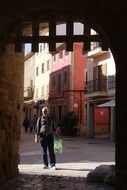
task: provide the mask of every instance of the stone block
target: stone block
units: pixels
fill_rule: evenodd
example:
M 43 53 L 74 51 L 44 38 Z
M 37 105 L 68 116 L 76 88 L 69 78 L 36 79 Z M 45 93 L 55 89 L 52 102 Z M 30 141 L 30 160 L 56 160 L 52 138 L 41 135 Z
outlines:
M 89 181 L 104 182 L 110 184 L 115 184 L 115 166 L 113 165 L 101 165 L 97 167 L 96 166 L 95 170 L 92 171 L 88 173 L 87 178 L 88 182 Z

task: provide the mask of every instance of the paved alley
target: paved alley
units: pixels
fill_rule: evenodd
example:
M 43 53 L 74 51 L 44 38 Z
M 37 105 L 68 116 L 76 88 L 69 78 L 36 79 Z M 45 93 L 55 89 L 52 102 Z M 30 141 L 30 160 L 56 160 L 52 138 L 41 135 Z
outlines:
M 75 137 L 71 138 L 69 137 L 63 138 L 63 153 L 57 155 L 57 165 L 56 163 L 57 170 L 48 169 L 46 170 L 43 169 L 43 164 L 41 163 L 40 144 L 34 143 L 34 134 L 30 133 L 25 134 L 23 130 L 21 136 L 20 158 L 20 162 L 19 167 L 20 175 L 16 179 L 15 183 L 11 182 L 8 189 L 15 190 L 57 190 L 61 189 L 70 190 L 114 190 L 114 187 L 109 185 L 92 182 L 87 182 L 86 179 L 87 174 L 97 166 L 104 164 L 114 164 L 114 158 L 115 154 L 114 143 L 105 138 L 91 139 L 87 139 L 80 137 Z

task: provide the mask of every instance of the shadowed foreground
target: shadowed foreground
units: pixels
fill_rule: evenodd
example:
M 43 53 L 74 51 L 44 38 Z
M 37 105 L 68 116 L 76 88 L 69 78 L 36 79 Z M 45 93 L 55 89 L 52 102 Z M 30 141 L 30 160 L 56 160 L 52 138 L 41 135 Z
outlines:
M 54 171 L 50 169 L 44 170 L 41 161 L 41 157 L 40 144 L 34 143 L 34 134 L 29 133 L 25 134 L 22 128 L 21 135 L 20 158 L 19 170 L 20 174 L 15 180 L 11 182 L 7 185 L 1 190 L 58 190 L 62 189 L 67 190 L 113 190 L 116 188 L 113 186 L 101 183 L 89 182 L 86 181 L 87 174 L 94 169 L 99 165 L 104 164 L 114 164 L 114 158 L 115 154 L 114 147 L 114 143 L 109 141 L 108 139 L 87 139 L 83 137 L 67 138 L 63 137 L 63 154 L 56 155 L 57 161 L 57 170 Z
M 67 190 L 113 190 L 115 189 L 114 186 L 110 186 L 106 184 L 100 183 L 91 182 L 87 182 L 85 178 L 81 177 L 70 177 L 58 176 L 40 175 L 36 175 L 20 174 L 15 181 L 9 183 L 7 187 L 6 187 L 1 190 L 58 190 L 62 189 Z

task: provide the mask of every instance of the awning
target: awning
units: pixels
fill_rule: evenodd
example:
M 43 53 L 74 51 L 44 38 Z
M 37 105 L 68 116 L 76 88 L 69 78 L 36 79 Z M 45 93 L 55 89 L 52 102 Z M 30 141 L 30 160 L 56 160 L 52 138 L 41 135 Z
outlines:
M 42 99 L 36 101 L 36 106 L 43 107 L 44 107 L 45 103 L 45 100 L 40 100 Z
M 34 103 L 34 100 L 27 100 L 23 102 L 25 103 L 23 104 L 29 104 Z
M 112 101 L 109 101 L 105 103 L 97 105 L 96 107 L 105 107 L 103 108 L 110 107 L 115 107 L 115 100 L 110 100 Z

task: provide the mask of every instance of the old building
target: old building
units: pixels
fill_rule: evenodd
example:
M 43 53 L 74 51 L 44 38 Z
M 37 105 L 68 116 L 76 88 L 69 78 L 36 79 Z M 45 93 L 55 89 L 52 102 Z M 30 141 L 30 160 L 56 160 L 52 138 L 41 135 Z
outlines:
M 39 50 L 40 50 L 38 54 L 37 52 L 35 55 L 35 66 L 36 64 L 35 73 L 35 93 L 34 97 L 37 113 L 38 117 L 41 113 L 41 110 L 43 106 L 48 106 L 49 92 L 49 78 L 51 70 L 51 54 L 49 52 L 48 48 L 48 44 L 46 43 L 42 43 L 41 45 L 40 43 Z
M 51 70 L 51 63 L 50 58 L 51 60 L 51 55 L 49 52 L 47 43 L 40 43 L 39 46 L 38 52 L 34 53 L 31 52 L 31 48 L 30 46 L 29 51 L 32 53 L 28 53 L 25 57 L 24 74 L 24 113 L 27 118 L 31 121 L 33 115 L 35 114 L 38 116 L 40 116 L 42 107 L 47 106 L 48 106 L 49 90 L 49 77 Z M 48 34 L 48 28 L 42 32 L 41 33 L 40 31 L 41 35 L 47 36 Z
M 87 79 L 85 91 L 86 103 L 85 107 L 87 112 L 86 116 L 87 124 L 87 134 L 89 138 L 93 138 L 96 136 L 100 135 L 108 137 L 113 140 L 114 138 L 114 110 L 115 94 L 115 63 L 112 54 L 110 50 L 106 51 L 103 51 L 97 42 L 91 44 L 91 51 L 86 54 L 88 61 Z
M 77 130 L 78 135 L 83 135 L 85 134 L 84 113 L 84 86 L 85 70 L 87 67 L 87 62 L 84 55 L 82 53 L 82 44 L 75 43 L 73 47 L 73 52 L 67 52 L 65 48 L 65 44 L 62 45 L 57 48 L 57 51 L 53 56 L 51 67 L 50 86 L 50 95 L 49 99 L 50 103 L 50 108 L 52 113 L 56 113 L 56 117 L 57 123 L 59 123 L 66 112 L 68 112 L 73 111 L 77 116 L 79 123 L 77 127 L 78 132 Z M 79 75 L 80 72 L 80 77 Z
M 24 113 L 24 117 L 22 118 L 26 118 L 30 120 L 31 120 L 32 116 L 34 113 L 34 101 L 35 85 L 35 54 L 31 52 L 30 51 L 27 55 L 26 53 L 24 64 L 24 107 L 23 109 Z

